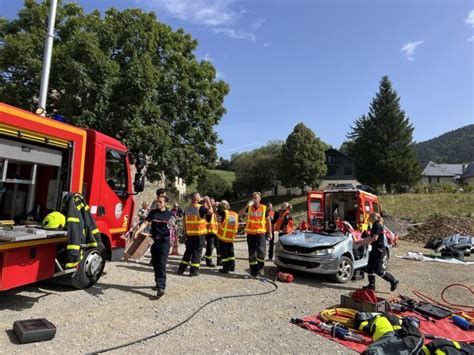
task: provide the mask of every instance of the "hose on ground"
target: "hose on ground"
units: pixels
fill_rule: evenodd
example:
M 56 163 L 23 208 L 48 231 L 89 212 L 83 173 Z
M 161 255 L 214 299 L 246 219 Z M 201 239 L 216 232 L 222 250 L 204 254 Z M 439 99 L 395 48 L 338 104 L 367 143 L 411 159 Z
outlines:
M 212 299 L 198 308 L 198 309 L 187 318 L 183 321 L 169 328 L 151 335 L 126 343 L 100 350 L 94 351 L 88 354 L 98 354 L 120 349 L 140 343 L 160 336 L 169 332 L 183 325 L 188 322 L 196 315 L 202 310 L 209 305 L 213 303 L 221 300 L 237 298 L 249 297 L 266 295 L 276 291 L 278 289 L 278 285 L 274 282 L 266 278 L 262 278 L 248 277 L 250 279 L 269 283 L 274 287 L 270 290 L 257 293 L 247 294 L 241 294 L 224 296 Z

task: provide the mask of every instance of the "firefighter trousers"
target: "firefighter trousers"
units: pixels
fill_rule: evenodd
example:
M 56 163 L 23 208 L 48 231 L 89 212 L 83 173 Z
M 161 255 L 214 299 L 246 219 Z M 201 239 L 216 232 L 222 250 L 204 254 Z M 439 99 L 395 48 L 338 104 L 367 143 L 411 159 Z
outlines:
M 186 248 L 181 263 L 180 263 L 178 272 L 182 274 L 186 269 L 188 265 L 191 267 L 191 272 L 198 270 L 200 266 L 200 262 L 205 241 L 205 234 L 200 236 L 187 236 L 185 244 Z
M 264 266 L 265 253 L 266 245 L 266 239 L 264 234 L 247 234 L 247 241 L 249 257 L 250 272 L 253 277 L 258 276 L 259 271 L 263 270 Z
M 218 238 L 213 234 L 207 234 L 205 238 L 206 242 L 206 247 L 205 256 L 206 264 L 208 265 L 212 263 L 212 255 L 215 245 L 215 240 Z
M 161 238 L 155 239 L 151 247 L 152 263 L 154 271 L 156 285 L 158 289 L 165 290 L 166 286 L 166 268 L 170 246 L 170 237 L 166 238 Z
M 235 263 L 234 244 L 232 243 L 227 243 L 219 240 L 219 244 L 221 259 L 223 270 L 228 271 L 235 271 Z

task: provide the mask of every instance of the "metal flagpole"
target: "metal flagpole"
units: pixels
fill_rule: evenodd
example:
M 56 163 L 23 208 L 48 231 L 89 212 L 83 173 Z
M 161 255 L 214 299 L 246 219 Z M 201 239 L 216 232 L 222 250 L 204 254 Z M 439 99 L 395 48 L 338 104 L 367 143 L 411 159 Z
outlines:
M 44 53 L 42 69 L 41 78 L 41 84 L 40 88 L 38 108 L 37 112 L 43 116 L 45 116 L 46 112 L 46 103 L 48 88 L 51 60 L 53 44 L 54 36 L 54 30 L 56 14 L 57 6 L 57 0 L 50 0 L 50 8 L 48 21 L 47 36 L 46 34 Z

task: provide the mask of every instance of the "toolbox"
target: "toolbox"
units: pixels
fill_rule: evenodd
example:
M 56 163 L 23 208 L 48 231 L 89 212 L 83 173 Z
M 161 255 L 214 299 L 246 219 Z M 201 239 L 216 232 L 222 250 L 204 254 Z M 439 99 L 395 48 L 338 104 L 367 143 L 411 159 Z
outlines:
M 150 234 L 146 233 L 142 233 L 137 235 L 136 239 L 131 239 L 130 243 L 127 246 L 124 252 L 124 260 L 127 261 L 131 259 L 137 261 L 141 260 L 148 249 L 153 243 L 153 239 L 151 238 Z
M 47 341 L 53 339 L 56 333 L 56 327 L 50 322 L 44 318 L 34 319 L 15 321 L 13 324 L 13 331 L 16 336 L 21 344 L 43 341 Z
M 348 308 L 356 310 L 360 312 L 369 312 L 384 313 L 388 311 L 389 307 L 387 300 L 382 298 L 377 297 L 377 303 L 372 303 L 359 299 L 354 298 L 349 295 L 341 295 L 341 308 Z

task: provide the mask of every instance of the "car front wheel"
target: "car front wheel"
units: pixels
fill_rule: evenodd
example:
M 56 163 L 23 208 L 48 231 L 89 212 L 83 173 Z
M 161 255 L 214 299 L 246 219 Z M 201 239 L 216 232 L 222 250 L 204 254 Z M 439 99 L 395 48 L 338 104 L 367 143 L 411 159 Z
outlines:
M 345 283 L 352 279 L 354 271 L 353 264 L 352 260 L 346 256 L 342 256 L 337 267 L 337 273 L 333 275 L 334 280 L 339 283 Z

